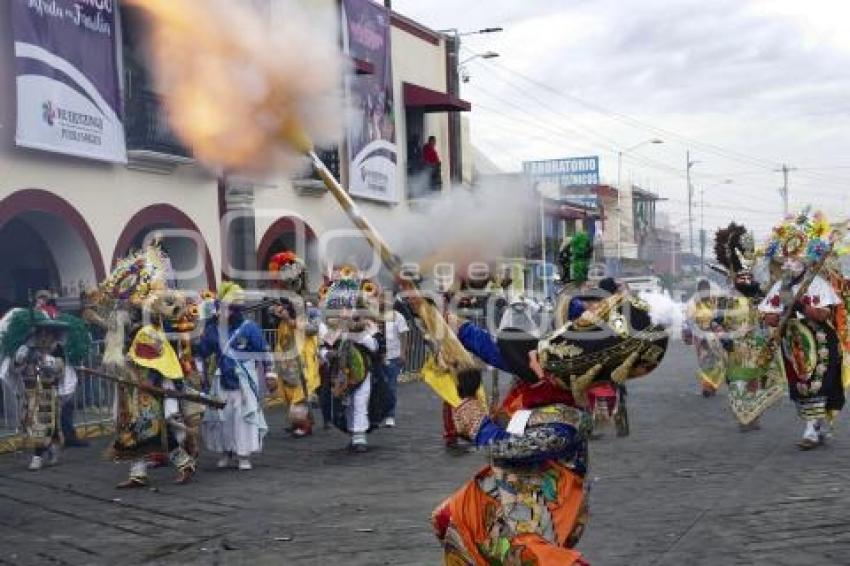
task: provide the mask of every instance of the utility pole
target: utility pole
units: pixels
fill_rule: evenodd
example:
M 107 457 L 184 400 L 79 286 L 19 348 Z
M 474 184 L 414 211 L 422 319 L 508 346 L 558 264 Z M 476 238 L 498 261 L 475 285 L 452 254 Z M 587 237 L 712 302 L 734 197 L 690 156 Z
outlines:
M 462 32 L 455 28 L 439 31 L 444 37 L 448 63 L 447 80 L 447 94 L 459 98 L 461 94 L 460 60 L 461 38 L 470 35 L 496 33 L 504 31 L 502 27 L 490 27 L 474 31 Z M 449 178 L 452 183 L 461 183 L 463 179 L 462 150 L 462 124 L 460 112 L 448 112 L 449 146 Z M 385 0 L 385 4 L 390 9 L 391 0 Z
M 701 273 L 705 275 L 705 255 L 707 243 L 707 238 L 704 226 L 704 199 L 705 189 L 701 189 L 700 208 L 700 246 L 701 268 Z
M 693 188 L 691 180 L 691 169 L 698 161 L 691 161 L 689 149 L 686 153 L 686 166 L 687 180 L 688 202 L 688 214 L 689 236 L 689 251 L 692 256 L 694 255 L 693 221 Z
M 459 112 L 448 112 L 450 166 L 449 173 L 450 182 L 459 184 L 462 182 L 463 172 L 462 160 L 461 119 Z M 447 93 L 452 96 L 460 98 L 460 57 L 461 41 L 460 34 L 456 32 L 454 36 L 446 35 L 445 41 L 451 65 L 448 75 Z
M 786 217 L 789 213 L 789 173 L 797 168 L 790 167 L 786 164 L 782 164 L 781 168 L 774 171 L 783 173 L 783 187 L 779 189 L 783 199 L 783 210 Z

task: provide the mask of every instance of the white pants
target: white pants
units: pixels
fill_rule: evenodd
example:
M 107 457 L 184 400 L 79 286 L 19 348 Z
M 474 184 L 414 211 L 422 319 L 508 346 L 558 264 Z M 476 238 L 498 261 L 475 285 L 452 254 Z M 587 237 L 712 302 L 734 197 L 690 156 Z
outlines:
M 355 434 L 363 434 L 367 432 L 370 426 L 368 412 L 368 408 L 371 390 L 371 376 L 367 376 L 363 383 L 355 390 L 350 395 L 350 404 L 347 411 L 347 425 L 350 433 Z
M 241 390 L 221 390 L 220 393 L 226 402 L 225 408 L 220 411 L 208 411 L 204 423 L 204 438 L 207 448 L 215 452 L 222 453 L 232 452 L 238 456 L 244 458 L 262 450 L 260 426 L 257 419 L 246 418 Z

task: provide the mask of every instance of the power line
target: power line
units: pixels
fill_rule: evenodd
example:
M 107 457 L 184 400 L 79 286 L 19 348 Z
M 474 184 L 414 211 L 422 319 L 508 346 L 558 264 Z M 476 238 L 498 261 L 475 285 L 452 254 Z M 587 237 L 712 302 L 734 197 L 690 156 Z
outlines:
M 604 108 L 563 91 L 559 90 L 495 61 L 479 59 L 478 63 L 512 74 L 538 87 L 559 97 L 576 103 L 595 112 L 602 114 L 636 129 L 646 130 L 680 140 L 682 142 L 725 157 L 729 159 L 750 163 L 765 168 L 773 168 L 778 161 L 771 160 L 750 156 L 734 150 L 729 150 L 717 145 L 684 136 L 675 132 L 646 123 L 627 115 Z
M 578 148 L 587 148 L 591 151 L 597 148 L 577 143 L 576 139 L 564 130 L 542 121 L 525 109 L 513 104 L 511 99 L 499 98 L 498 101 L 505 105 L 513 108 L 530 117 L 525 119 L 515 118 L 501 110 L 476 101 L 476 109 L 491 115 L 494 120 L 500 122 L 499 128 L 506 129 L 527 137 L 554 145 L 561 145 L 563 140 Z M 685 176 L 682 171 L 663 164 L 657 164 L 641 160 L 633 160 L 648 167 L 659 169 L 674 176 L 684 178 Z M 751 183 L 744 186 L 748 190 L 775 192 L 776 188 L 772 183 L 763 185 L 756 183 Z M 745 192 L 739 192 L 734 198 L 764 203 L 764 198 Z M 799 186 L 808 187 L 808 183 L 800 182 Z M 539 135 L 540 131 L 549 133 L 549 136 Z M 711 175 L 717 178 L 727 177 L 725 175 Z M 770 176 L 771 172 L 761 172 L 761 174 Z M 697 178 L 707 178 L 709 175 L 701 175 Z M 703 183 L 695 183 L 697 188 Z M 517 155 L 515 151 L 510 151 L 513 155 Z M 720 190 L 718 185 L 714 190 Z M 524 161 L 519 157 L 517 161 Z M 735 177 L 735 173 L 728 176 Z
M 738 151 L 726 149 L 721 146 L 694 139 L 663 128 L 657 127 L 623 114 L 606 109 L 565 92 L 557 90 L 546 84 L 536 80 L 503 64 L 489 60 L 480 59 L 478 62 L 491 68 L 515 75 L 523 80 L 557 96 L 577 103 L 596 112 L 635 128 L 647 130 L 680 140 L 682 142 L 705 150 L 728 159 L 751 164 L 763 168 L 772 170 L 776 165 L 777 161 L 751 156 Z M 814 172 L 806 173 L 819 181 L 836 185 L 840 183 L 845 190 L 848 181 Z M 503 78 L 498 77 L 504 82 Z

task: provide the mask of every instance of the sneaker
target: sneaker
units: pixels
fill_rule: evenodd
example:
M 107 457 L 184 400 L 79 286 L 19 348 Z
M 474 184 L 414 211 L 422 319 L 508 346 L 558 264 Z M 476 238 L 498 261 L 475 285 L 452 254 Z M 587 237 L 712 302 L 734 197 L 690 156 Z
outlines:
M 33 457 L 28 467 L 29 470 L 33 471 L 37 471 L 43 468 L 43 459 L 39 456 L 33 456 Z
M 806 425 L 802 438 L 797 444 L 800 449 L 805 450 L 809 450 L 818 446 L 822 443 L 821 442 L 816 425 L 810 421 Z
M 238 467 L 239 471 L 247 471 L 252 470 L 252 465 L 249 459 L 245 458 L 239 458 Z
M 301 428 L 297 428 L 292 431 L 292 437 L 298 439 L 303 438 L 312 434 L 311 429 Z
M 382 425 L 388 428 L 392 428 L 396 427 L 396 422 L 394 417 L 387 417 Z
M 47 452 L 47 458 L 45 463 L 49 466 L 56 466 L 59 462 L 59 450 L 57 446 L 51 445 Z
M 228 455 L 224 455 L 219 458 L 217 462 L 216 467 L 220 469 L 224 469 L 230 467 L 232 463 L 232 458 Z
M 353 451 L 356 453 L 364 453 L 368 452 L 368 445 L 364 443 L 360 443 L 353 445 Z

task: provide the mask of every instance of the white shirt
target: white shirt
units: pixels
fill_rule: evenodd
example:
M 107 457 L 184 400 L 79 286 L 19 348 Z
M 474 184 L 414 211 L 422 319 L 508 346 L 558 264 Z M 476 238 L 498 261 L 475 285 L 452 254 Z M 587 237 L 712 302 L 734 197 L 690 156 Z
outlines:
M 408 332 L 409 328 L 403 315 L 397 311 L 393 310 L 393 320 L 385 322 L 386 359 L 390 360 L 401 358 L 401 335 Z
M 835 305 L 840 304 L 840 300 L 832 286 L 825 279 L 816 275 L 803 298 L 803 303 L 809 303 L 814 307 L 826 308 Z M 783 308 L 781 294 L 781 282 L 776 282 L 773 287 L 759 306 L 759 311 L 763 313 L 780 314 L 783 312 Z M 796 294 L 801 284 L 792 287 L 792 293 Z

